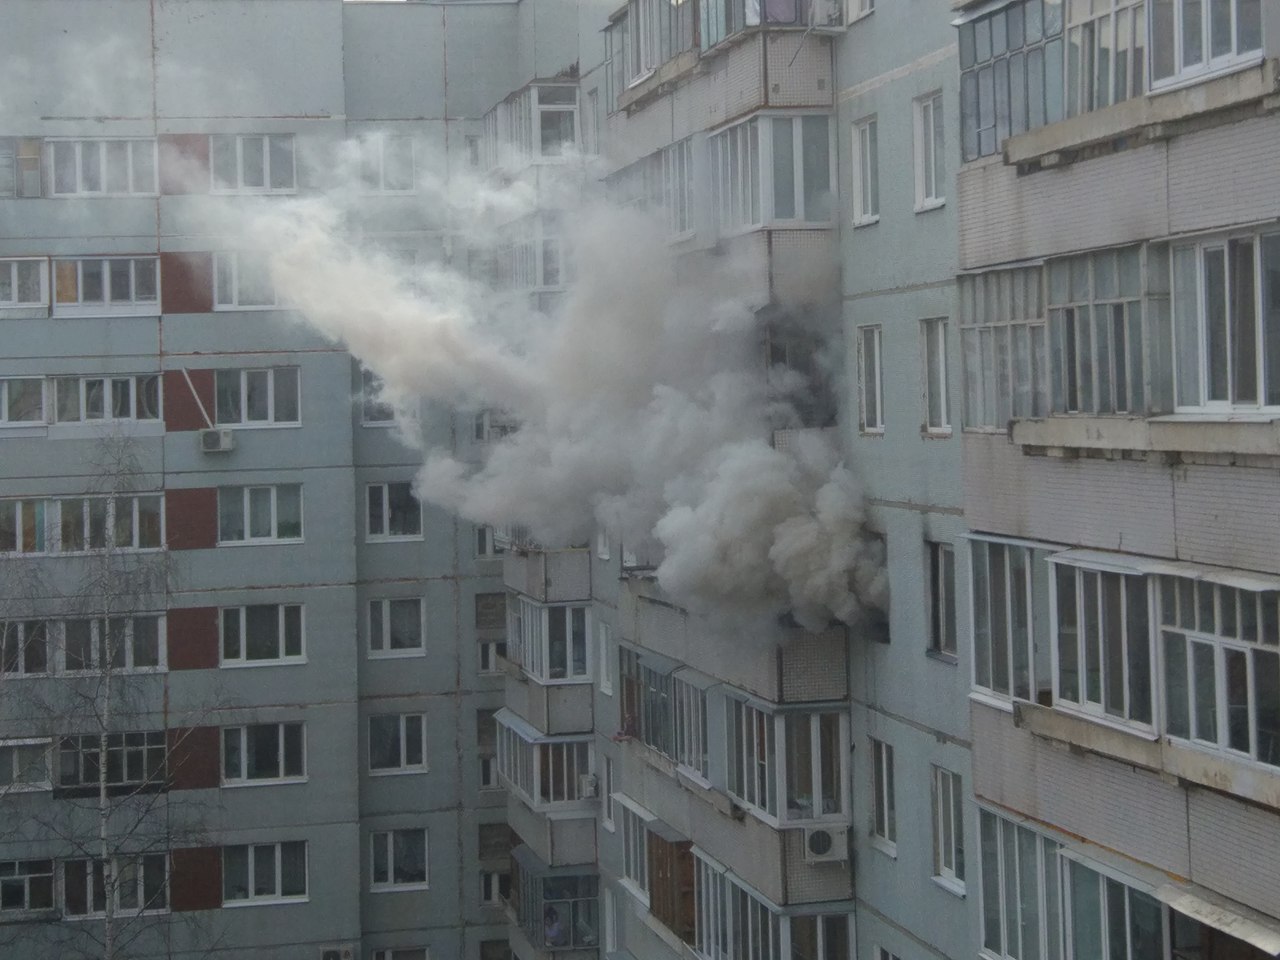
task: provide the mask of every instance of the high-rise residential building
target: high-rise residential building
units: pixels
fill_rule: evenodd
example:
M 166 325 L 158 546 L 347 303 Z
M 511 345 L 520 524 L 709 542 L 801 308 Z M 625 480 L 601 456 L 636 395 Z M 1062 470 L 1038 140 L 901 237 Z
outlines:
M 1047 0 L 965 3 L 792 0 L 345 2 L 333 0 L 11 0 L 0 22 L 0 745 L 0 955 L 572 960 L 1252 960 L 1279 955 L 1280 564 L 1271 548 L 1280 398 L 1280 194 L 1272 185 L 1280 11 L 1256 0 L 1082 6 Z M 541 542 L 507 516 L 478 527 L 413 496 L 425 449 L 477 464 L 519 423 L 522 411 L 416 405 L 302 322 L 232 226 L 245 206 L 351 188 L 349 236 L 404 266 L 444 263 L 553 313 L 575 272 L 566 210 L 489 206 L 496 251 L 469 251 L 439 191 L 562 180 L 568 169 L 620 204 L 657 212 L 682 279 L 743 263 L 734 295 L 754 313 L 761 371 L 782 366 L 809 379 L 792 417 L 761 438 L 783 452 L 817 437 L 837 448 L 860 484 L 891 591 L 881 608 L 821 629 L 687 609 L 657 583 L 661 547 L 602 524 L 588 542 Z

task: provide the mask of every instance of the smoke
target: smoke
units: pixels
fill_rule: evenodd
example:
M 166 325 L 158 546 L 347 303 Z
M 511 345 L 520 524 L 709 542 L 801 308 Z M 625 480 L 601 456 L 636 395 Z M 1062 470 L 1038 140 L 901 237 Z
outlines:
M 320 195 L 266 201 L 222 230 L 267 257 L 279 297 L 322 333 L 341 342 L 385 383 L 385 398 L 406 412 L 426 403 L 466 411 L 499 410 L 518 421 L 519 430 L 490 444 L 478 463 L 462 449 L 425 448 L 417 485 L 420 496 L 481 524 L 525 523 L 539 541 L 551 544 L 587 543 L 601 526 L 655 566 L 654 575 L 669 597 L 696 613 L 774 617 L 789 612 L 803 625 L 819 630 L 834 618 L 853 623 L 886 599 L 882 546 L 866 530 L 862 493 L 828 437 L 815 430 L 793 435 L 786 451 L 771 446 L 774 429 L 800 426 L 795 403 L 814 387 L 795 371 L 764 367 L 759 312 L 767 303 L 768 265 L 756 255 L 701 253 L 676 264 L 666 227 L 655 215 L 616 206 L 583 185 L 581 162 L 542 169 L 537 190 L 522 182 L 499 187 L 468 172 L 444 178 L 419 160 L 417 202 L 435 214 L 446 238 L 442 258 L 409 270 L 352 230 L 366 200 L 341 169 Z M 520 224 L 539 212 L 563 242 L 563 254 L 544 248 L 565 286 L 535 308 L 527 294 L 498 290 L 474 264 L 533 255 L 544 236 L 520 239 Z

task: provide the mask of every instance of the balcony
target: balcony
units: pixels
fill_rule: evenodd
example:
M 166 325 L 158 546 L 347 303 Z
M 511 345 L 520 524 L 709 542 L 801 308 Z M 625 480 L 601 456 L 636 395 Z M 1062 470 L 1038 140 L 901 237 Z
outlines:
M 593 869 L 558 867 L 545 861 L 529 845 L 519 845 L 512 852 L 512 888 L 508 908 L 512 951 L 523 960 L 596 960 L 599 956 L 599 928 L 598 879 Z
M 591 599 L 590 551 L 586 549 L 546 550 L 531 545 L 527 538 L 521 543 L 519 531 L 513 532 L 508 528 L 508 542 L 513 544 L 503 556 L 503 580 L 507 588 L 541 603 L 585 602 Z M 501 543 L 502 535 L 494 538 Z

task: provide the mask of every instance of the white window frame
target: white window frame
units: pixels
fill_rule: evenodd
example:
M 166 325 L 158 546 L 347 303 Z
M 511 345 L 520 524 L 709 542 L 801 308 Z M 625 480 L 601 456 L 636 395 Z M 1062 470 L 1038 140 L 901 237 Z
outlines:
M 299 721 L 282 721 L 222 727 L 220 731 L 220 782 L 223 787 L 243 787 L 307 782 L 308 778 L 306 723 Z M 248 731 L 249 727 L 275 727 L 277 732 L 277 776 L 250 777 L 248 769 Z M 288 764 L 286 753 L 287 740 L 285 730 L 289 727 L 297 727 L 300 732 L 300 750 L 301 774 L 290 774 L 285 772 Z M 228 776 L 227 742 L 229 736 L 238 738 L 239 771 Z
M 476 524 L 473 528 L 475 533 L 476 559 L 489 560 L 501 558 L 505 553 L 505 547 L 497 542 L 494 528 L 489 525 Z
M 45 142 L 47 154 L 47 182 L 50 188 L 47 196 L 55 198 L 80 197 L 141 197 L 158 195 L 158 183 L 157 144 L 155 138 L 130 138 L 114 137 L 98 139 L 47 138 Z M 128 183 L 127 190 L 109 192 L 106 188 L 106 152 L 108 143 L 126 143 L 127 164 L 125 177 Z M 56 156 L 69 147 L 74 151 L 75 185 L 70 189 L 59 189 L 59 179 L 57 173 Z M 97 152 L 100 189 L 91 189 L 85 186 L 86 159 L 92 152 Z M 150 183 L 137 183 L 134 168 L 138 163 L 138 156 L 149 153 Z
M 947 770 L 940 766 L 932 765 L 933 850 L 933 879 L 946 889 L 963 897 L 965 889 L 964 822 L 964 799 L 961 775 Z
M 884 393 L 883 386 L 883 327 L 879 324 L 870 324 L 857 327 L 858 337 L 858 374 L 859 422 L 861 432 L 865 434 L 883 435 L 885 431 Z M 869 410 L 868 397 L 874 397 L 876 406 L 874 411 Z
M 599 673 L 599 689 L 602 694 L 613 696 L 614 688 L 612 671 L 615 658 L 610 654 L 613 648 L 611 630 L 610 625 L 600 620 L 596 625 L 597 648 L 596 655 Z
M 482 675 L 493 675 L 502 673 L 502 667 L 498 660 L 506 658 L 506 640 L 489 640 L 478 642 L 478 659 L 477 672 Z
M 1157 27 L 1154 11 L 1148 8 L 1147 33 L 1148 73 L 1152 92 L 1176 87 L 1234 71 L 1261 61 L 1265 51 L 1264 18 L 1261 14 L 1258 29 L 1260 43 L 1257 48 L 1242 51 L 1236 50 L 1239 0 L 1231 2 L 1231 50 L 1214 58 L 1211 51 L 1212 5 L 1208 0 L 1197 2 L 1201 27 L 1200 62 L 1188 65 L 1184 61 L 1184 9 L 1181 3 L 1171 4 L 1171 14 L 1174 20 L 1172 34 L 1168 39 L 1173 45 L 1173 73 L 1157 79 L 1155 75 L 1156 68 Z
M 894 858 L 897 854 L 896 845 L 897 830 L 894 749 L 887 741 L 870 737 L 872 770 L 871 785 L 873 800 L 872 807 L 871 844 Z
M 278 293 L 267 269 L 267 281 L 271 287 L 269 298 L 261 301 L 244 297 L 241 287 L 241 278 L 240 257 L 254 256 L 264 260 L 266 254 L 234 251 L 218 251 L 213 253 L 213 284 L 214 290 L 213 311 L 236 311 L 275 310 L 282 306 Z M 231 299 L 222 298 L 222 279 L 225 279 Z
M 60 424 L 82 423 L 87 424 L 132 422 L 158 424 L 163 423 L 163 378 L 159 372 L 128 375 L 75 376 L 57 376 L 50 378 L 46 405 L 49 421 Z M 143 415 L 148 382 L 154 381 L 156 405 L 153 415 Z M 116 416 L 116 392 L 119 388 L 127 392 L 129 416 Z M 74 390 L 76 396 L 63 398 L 63 391 Z M 97 390 L 97 405 L 91 402 Z M 66 409 L 74 404 L 74 413 Z
M 710 748 L 707 720 L 708 716 L 706 690 L 677 676 L 672 676 L 671 697 L 673 711 L 672 736 L 676 761 L 679 768 L 699 782 L 708 783 Z
M 607 884 L 602 884 L 602 920 L 604 949 L 606 956 L 610 955 L 618 949 L 617 901 L 612 887 Z
M 56 622 L 42 619 L 18 620 L 0 621 L 0 680 L 31 676 L 47 676 L 53 672 L 53 650 L 56 646 Z M 33 632 L 37 638 L 33 644 L 28 636 Z M 31 655 L 33 651 L 39 653 L 35 658 Z M 8 669 L 15 664 L 17 669 Z
M 366 191 L 377 194 L 409 195 L 416 192 L 417 180 L 416 145 L 412 136 L 380 133 L 364 139 L 361 144 L 361 180 Z M 409 183 L 408 187 L 388 186 L 388 169 L 396 161 L 388 161 L 389 151 L 394 145 L 402 150 L 407 145 L 408 174 Z
M 616 829 L 614 793 L 615 778 L 614 763 L 612 757 L 604 756 L 601 777 L 602 781 L 601 786 L 602 801 L 601 810 L 601 825 L 607 830 L 613 833 Z
M 697 208 L 694 201 L 695 169 L 691 136 L 661 150 L 662 168 L 662 203 L 667 215 L 668 228 L 671 239 L 676 240 L 687 238 L 694 233 Z
M 246 133 L 242 134 L 211 134 L 209 140 L 210 194 L 293 194 L 297 192 L 297 145 L 295 135 L 291 133 Z M 289 186 L 272 186 L 273 174 L 271 140 L 285 140 L 289 146 Z M 263 182 L 261 186 L 245 184 L 245 155 L 246 141 L 261 140 Z M 226 183 L 221 181 L 215 168 L 219 141 L 233 141 L 235 150 L 235 183 Z
M 425 519 L 422 502 L 413 492 L 412 481 L 383 481 L 366 484 L 366 509 L 365 514 L 366 542 L 421 541 L 425 539 L 424 524 Z M 391 515 L 390 490 L 392 486 L 408 488 L 409 495 L 417 506 L 418 512 L 417 532 L 403 533 L 391 532 Z M 380 502 L 382 530 L 374 531 L 371 514 L 376 497 Z
M 952 433 L 952 427 L 949 394 L 948 334 L 950 325 L 947 318 L 930 318 L 921 321 L 921 354 L 923 374 L 924 434 L 949 437 Z
M 99 773 L 105 765 L 109 771 L 112 765 L 111 754 L 118 754 L 120 777 L 106 780 L 109 786 L 126 786 L 161 785 L 167 782 L 169 751 L 168 739 L 164 730 L 108 733 L 106 737 L 104 757 L 102 737 L 97 734 L 80 734 L 64 735 L 58 738 L 58 788 L 66 790 L 90 789 L 96 792 L 99 786 Z M 74 759 L 74 771 L 67 766 L 66 761 L 69 757 Z
M 872 115 L 856 121 L 852 124 L 851 179 L 851 219 L 854 226 L 870 225 L 879 221 L 880 213 L 878 166 L 878 132 L 877 117 Z
M 0 887 L 11 887 L 20 883 L 22 887 L 23 906 L 19 907 L 0 908 L 0 916 L 4 916 L 6 921 L 30 914 L 44 915 L 57 909 L 59 892 L 56 885 L 57 874 L 55 862 L 52 858 L 32 858 L 24 860 L 10 860 L 0 861 Z M 32 882 L 34 878 L 46 879 L 48 890 L 48 904 L 32 906 Z
M 539 812 L 567 807 L 575 808 L 591 801 L 583 792 L 581 778 L 595 771 L 594 744 L 592 738 L 575 735 L 543 735 L 510 716 L 497 715 L 497 763 L 498 775 L 512 793 L 516 794 L 532 809 Z M 544 776 L 543 769 L 549 766 L 551 772 Z M 549 785 L 551 789 L 550 796 L 544 791 Z
M 112 622 L 124 621 L 124 635 L 118 638 L 123 652 L 123 665 L 106 667 L 102 663 L 104 618 L 71 618 L 49 623 L 49 634 L 57 650 L 57 661 L 61 672 L 67 675 L 97 674 L 105 670 L 112 673 L 161 673 L 167 671 L 167 624 L 165 615 L 136 613 L 125 616 L 108 618 Z M 136 666 L 136 649 L 133 641 L 136 631 L 136 621 L 143 618 L 156 620 L 157 665 Z M 72 666 L 68 656 L 67 633 L 68 623 L 88 622 L 90 630 L 90 662 L 88 666 Z
M 498 763 L 496 754 L 481 754 L 479 758 L 480 766 L 480 777 L 479 790 L 501 790 L 502 786 L 499 776 Z
M 34 738 L 14 738 L 0 739 L 0 765 L 7 768 L 4 776 L 8 783 L 0 783 L 0 797 L 17 793 L 50 791 L 53 787 L 53 771 L 54 755 L 52 737 L 36 737 Z M 44 769 L 44 779 L 35 781 L 26 781 L 18 779 L 23 771 L 19 761 L 21 748 L 38 748 L 43 757 Z M 0 884 L 5 879 L 0 874 Z
M 372 659 L 388 659 L 425 656 L 426 644 L 426 634 L 425 603 L 423 598 L 419 596 L 411 597 L 386 597 L 372 598 L 368 601 L 366 622 L 368 641 L 368 656 Z M 400 602 L 416 604 L 418 609 L 419 635 L 419 645 L 412 647 L 401 647 L 393 648 L 389 645 L 391 637 L 391 604 Z M 379 624 L 383 645 L 379 647 L 373 646 L 375 617 L 379 618 Z
M 593 616 L 590 604 L 539 604 L 521 595 L 511 594 L 507 604 L 508 627 L 507 632 L 508 659 L 519 666 L 526 675 L 544 685 L 594 682 L 594 657 L 592 637 Z M 564 677 L 552 677 L 551 623 L 553 615 L 565 618 L 565 652 Z M 574 662 L 573 611 L 583 612 L 583 665 L 581 670 L 576 669 Z
M 272 903 L 302 902 L 309 900 L 309 844 L 305 841 L 283 841 L 263 844 L 232 844 L 222 846 L 223 862 L 222 907 L 241 907 Z M 304 893 L 283 894 L 283 863 L 282 848 L 285 843 L 300 844 L 303 852 L 303 873 Z M 227 850 L 245 849 L 246 869 L 246 896 L 242 898 L 226 899 L 226 883 L 228 872 L 226 868 Z M 274 865 L 275 891 L 270 894 L 254 894 L 256 857 L 253 851 L 267 847 L 274 848 Z
M 105 909 L 95 909 L 94 905 L 97 876 L 96 866 L 101 865 L 103 869 L 102 892 L 104 901 L 109 892 L 113 900 L 113 914 L 118 917 L 133 917 L 164 914 L 170 911 L 170 883 L 169 856 L 163 852 L 130 856 L 117 856 L 109 859 L 111 879 L 106 877 L 106 861 L 95 858 L 80 858 L 61 861 L 63 917 L 74 920 L 98 919 L 105 915 Z M 163 906 L 146 909 L 145 904 L 145 866 L 147 861 L 158 863 L 163 873 Z M 84 872 L 87 913 L 72 913 L 67 902 L 68 884 L 72 870 Z M 138 907 L 121 907 L 121 895 L 123 887 L 118 879 L 124 862 L 130 862 L 135 873 L 136 886 L 134 893 Z
M 531 141 L 529 145 L 529 154 L 533 163 L 553 163 L 571 161 L 576 155 L 580 146 L 582 134 L 578 85 L 569 86 L 562 84 L 543 84 L 529 86 L 532 115 Z M 573 118 L 574 136 L 568 155 L 543 153 L 541 135 L 542 114 L 555 112 L 570 112 Z M 573 91 L 574 97 L 572 105 L 565 103 L 543 103 L 541 91 L 548 88 L 569 89 Z
M 936 90 L 913 100 L 914 148 L 913 152 L 915 183 L 915 212 L 919 213 L 939 208 L 946 203 L 946 150 L 943 124 L 944 119 L 942 91 Z
M 160 313 L 161 295 L 159 257 L 144 256 L 71 257 L 55 257 L 52 262 L 52 308 L 54 316 L 151 315 Z M 111 280 L 111 264 L 124 263 L 128 265 L 129 298 L 117 299 L 112 297 Z M 101 274 L 101 300 L 85 300 L 85 270 L 87 264 L 97 264 Z M 139 266 L 144 263 L 150 265 L 154 286 L 154 295 L 138 297 Z M 74 268 L 74 299 L 64 299 L 65 292 L 59 282 L 59 268 L 70 264 L 66 271 Z
M 233 607 L 224 607 L 219 609 L 219 646 L 220 666 L 234 668 L 306 663 L 306 623 L 305 604 L 253 604 Z M 255 606 L 274 607 L 277 612 L 276 656 L 267 658 L 248 658 L 248 610 Z M 287 638 L 290 615 L 289 611 L 296 609 L 299 642 L 297 654 L 288 654 L 287 649 Z M 227 656 L 227 630 L 234 620 L 239 654 L 235 656 Z
M 957 583 L 954 546 L 950 543 L 939 541 L 925 541 L 928 585 L 929 590 L 927 615 L 928 621 L 929 651 L 934 654 L 955 659 L 958 653 L 956 587 Z
M 655 818 L 646 812 L 642 813 L 643 808 L 619 795 L 617 812 L 623 848 L 623 860 L 620 884 L 646 908 L 650 905 L 649 870 L 649 832 L 647 824 Z
M 382 831 L 373 831 L 370 835 L 370 854 L 369 893 L 379 893 L 429 889 L 430 885 L 428 830 L 424 827 L 412 827 L 408 828 L 394 828 Z M 424 881 L 396 882 L 394 878 L 396 869 L 394 836 L 398 833 L 421 833 L 422 839 Z M 376 880 L 377 848 L 380 844 L 383 848 L 386 861 L 386 880 Z
M 251 429 L 301 426 L 301 367 L 285 365 L 276 367 L 219 369 L 215 371 L 215 423 L 220 426 L 234 426 L 241 429 Z M 249 405 L 250 379 L 265 376 L 267 399 L 267 416 L 263 419 L 249 419 Z M 235 393 L 239 414 L 239 419 L 221 419 L 222 410 L 219 402 L 219 382 L 233 377 L 239 381 Z M 293 404 L 296 415 L 291 419 L 281 418 L 277 409 L 277 396 L 280 391 L 280 380 L 286 381 L 290 373 L 293 378 Z
M 54 499 L 48 498 L 29 498 L 6 498 L 0 501 L 0 513 L 11 513 L 15 537 L 14 550 L 6 549 L 4 544 L 0 544 L 0 555 L 44 555 L 57 552 L 60 539 L 60 532 Z M 29 528 L 35 540 L 29 542 L 24 539 L 24 535 Z M 31 513 L 34 519 L 29 524 L 25 518 L 26 513 Z
M 1037 633 L 1037 618 L 1029 614 L 1037 608 L 1037 589 L 1043 591 L 1039 600 L 1052 612 L 1050 565 L 1046 562 L 1049 554 L 1061 548 L 1048 544 L 1002 538 L 969 536 L 969 633 L 972 649 L 972 684 L 975 694 L 1005 706 L 1011 701 L 1037 702 L 1040 691 L 1051 691 L 1056 681 L 1049 663 L 1053 656 L 1053 640 Z M 991 552 L 994 547 L 1003 551 L 1002 605 L 995 617 L 990 602 L 992 591 Z M 1025 646 L 1019 643 L 1016 614 L 1027 610 Z M 1004 687 L 999 686 L 997 672 L 1002 667 L 1007 674 Z M 1028 670 L 1025 678 L 1018 675 L 1018 668 L 1024 664 Z M 978 591 L 984 585 L 989 596 L 979 598 Z M 1004 637 L 995 637 L 997 626 L 1003 631 Z M 984 649 L 986 678 L 981 675 L 984 667 Z
M 369 716 L 367 725 L 368 763 L 369 776 L 389 776 L 429 772 L 429 762 L 427 754 L 427 731 L 426 714 L 422 712 L 375 714 Z M 373 720 L 394 719 L 398 725 L 399 762 L 396 766 L 374 767 L 373 762 Z M 420 760 L 414 762 L 409 759 L 409 731 L 413 726 L 417 726 L 421 756 Z
M 57 524 L 48 534 L 51 544 L 50 551 L 67 555 L 88 554 L 106 551 L 137 553 L 158 551 L 165 549 L 165 510 L 163 493 L 117 496 L 62 497 L 51 500 L 45 512 L 46 520 Z M 158 544 L 140 546 L 143 531 L 142 518 L 142 505 L 144 500 L 155 507 L 155 516 L 159 519 Z M 68 520 L 79 513 L 80 528 L 85 535 L 86 542 L 84 548 L 74 548 L 62 539 Z M 100 547 L 88 543 L 95 526 L 102 530 L 103 541 Z M 117 539 L 121 523 L 127 524 L 128 542 Z M 104 504 L 100 513 L 94 510 L 96 504 Z
M 480 875 L 480 905 L 499 905 L 506 899 L 502 896 L 501 889 L 503 878 L 507 878 L 509 884 L 510 873 L 506 871 L 494 870 L 481 870 Z
M 253 485 L 219 487 L 218 546 L 237 545 L 249 545 L 271 543 L 300 543 L 304 541 L 302 533 L 293 537 L 284 537 L 279 535 L 280 524 L 279 511 L 279 491 L 283 488 L 296 488 L 298 492 L 298 506 L 299 526 L 305 530 L 301 522 L 304 514 L 303 492 L 301 484 Z M 223 491 L 237 491 L 241 492 L 242 499 L 241 514 L 244 526 L 244 537 L 231 539 L 222 539 L 222 509 Z M 252 491 L 265 489 L 270 491 L 270 525 L 272 532 L 269 536 L 251 536 Z M 235 495 L 228 492 L 227 496 L 230 500 Z
M 50 298 L 50 274 L 49 259 L 43 258 L 16 257 L 0 259 L 0 271 L 8 274 L 7 288 L 11 291 L 11 295 L 5 298 L 0 298 L 0 309 L 16 309 L 39 308 L 48 306 Z M 37 264 L 39 298 L 35 300 L 18 299 L 22 287 L 19 276 L 20 264 Z
M 992 811 L 979 807 L 978 848 L 981 858 L 976 886 L 980 895 L 979 922 L 982 956 L 1013 960 L 1028 955 L 1020 951 L 1016 956 L 1005 949 L 1010 931 L 1019 931 L 1021 936 L 1026 936 L 1026 920 L 1021 915 L 1024 892 L 1020 892 L 1021 879 L 1030 875 L 1034 880 L 1034 888 L 1026 898 L 1035 908 L 1036 956 L 1071 956 L 1069 952 L 1050 952 L 1050 937 L 1061 943 L 1065 914 L 1060 877 L 1060 845 L 1051 839 Z M 1034 864 L 1025 867 L 1021 862 L 1027 844 L 1017 842 L 1022 833 L 1034 837 Z M 985 921 L 996 921 L 1001 942 L 998 949 L 986 943 Z M 1006 875 L 1006 866 L 1014 865 L 1014 877 Z M 1044 920 L 1049 917 L 1055 918 L 1049 930 Z M 988 838 L 995 857 L 988 858 Z M 1016 915 L 1010 917 L 1008 907 L 1016 907 Z M 986 913 L 992 907 L 994 912 L 989 918 Z
M 41 427 L 46 426 L 49 421 L 49 392 L 46 380 L 40 377 L 11 376 L 0 379 L 0 429 Z M 12 419 L 14 402 L 10 394 L 10 384 L 34 385 L 39 388 L 40 399 L 38 416 L 34 418 Z

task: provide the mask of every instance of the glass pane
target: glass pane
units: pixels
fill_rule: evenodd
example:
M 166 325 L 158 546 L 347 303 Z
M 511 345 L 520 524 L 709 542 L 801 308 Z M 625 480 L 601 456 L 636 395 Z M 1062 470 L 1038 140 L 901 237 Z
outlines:
M 1181 0 L 1182 62 L 1182 69 L 1203 62 L 1203 45 L 1202 0 Z
M 1236 403 L 1255 405 L 1258 401 L 1257 377 L 1258 357 L 1258 322 L 1256 306 L 1254 259 L 1254 244 L 1251 239 L 1229 241 L 1229 317 L 1230 327 L 1232 400 Z
M 1248 655 L 1245 651 L 1226 648 L 1223 652 L 1224 657 L 1226 709 L 1227 713 L 1227 744 L 1230 748 L 1244 752 L 1250 752 L 1250 716 L 1248 662 Z
M 265 138 L 260 136 L 247 136 L 240 139 L 241 159 L 241 185 L 246 188 L 261 188 L 266 186 L 264 165 L 265 161 L 264 152 Z
M 269 385 L 270 371 L 264 370 L 251 370 L 244 372 L 245 394 L 245 419 L 250 422 L 264 422 L 269 420 Z
M 255 605 L 245 607 L 246 648 L 245 657 L 250 660 L 259 660 L 276 659 L 279 655 L 279 607 L 275 605 Z
M 422 646 L 421 608 L 418 599 L 389 600 L 390 615 L 390 649 L 415 649 Z
M 281 884 L 279 893 L 283 896 L 305 896 L 307 889 L 306 866 L 306 843 L 302 841 L 280 843 Z
M 270 188 L 275 189 L 292 189 L 294 185 L 294 138 L 290 135 L 281 135 L 269 137 Z
M 301 485 L 289 484 L 276 487 L 277 503 L 277 536 L 282 539 L 301 538 L 303 534 Z
M 273 843 L 252 846 L 253 872 L 253 896 L 258 897 L 271 897 L 276 895 L 278 890 L 276 879 L 276 847 Z
M 1125 577 L 1125 625 L 1127 640 L 1128 693 L 1129 699 L 1128 718 L 1142 722 L 1151 722 L 1151 672 L 1147 593 L 1146 583 L 1142 577 Z
M 1269 651 L 1254 650 L 1253 654 L 1254 690 L 1254 721 L 1257 731 L 1257 744 L 1255 756 L 1265 763 L 1280 766 L 1280 655 Z
M 1075 960 L 1103 957 L 1102 924 L 1099 875 L 1078 863 L 1069 862 L 1069 871 L 1071 914 L 1071 932 Z
M 109 270 L 109 299 L 113 302 L 127 302 L 132 300 L 131 277 L 131 261 L 126 259 L 112 259 L 107 262 Z
M 292 423 L 299 421 L 299 372 L 297 367 L 281 367 L 274 371 L 274 421 Z
M 773 147 L 774 216 L 778 219 L 790 219 L 795 217 L 795 170 L 793 136 L 793 122 L 791 118 L 776 118 L 772 121 Z
M 1080 699 L 1079 681 L 1076 582 L 1076 570 L 1070 567 L 1055 563 L 1058 653 L 1059 697 L 1077 703 Z
M 233 189 L 237 184 L 236 138 L 232 136 L 216 135 L 211 138 L 211 168 L 215 187 L 223 189 Z
M 249 895 L 248 884 L 248 846 L 229 846 L 223 848 L 223 901 L 231 901 L 247 899 Z
M 241 423 L 241 375 L 239 370 L 218 370 L 215 374 L 215 414 L 217 423 Z
M 801 118 L 802 161 L 802 177 L 804 212 L 804 220 L 811 222 L 822 222 L 831 219 L 831 202 L 830 145 L 827 117 L 808 116 Z
M 1191 655 L 1191 671 L 1194 688 L 1194 699 L 1195 721 L 1194 736 L 1198 739 L 1213 743 L 1217 743 L 1216 676 L 1214 648 L 1210 645 L 1192 641 L 1190 645 Z
M 1187 666 L 1187 644 L 1183 635 L 1165 630 L 1163 635 L 1165 648 L 1166 726 L 1169 734 L 1175 737 L 1190 738 L 1190 723 L 1188 707 L 1189 697 Z
M 272 498 L 273 490 L 269 487 L 254 487 L 249 489 L 249 538 L 270 538 L 274 536 L 274 532 L 272 524 Z

